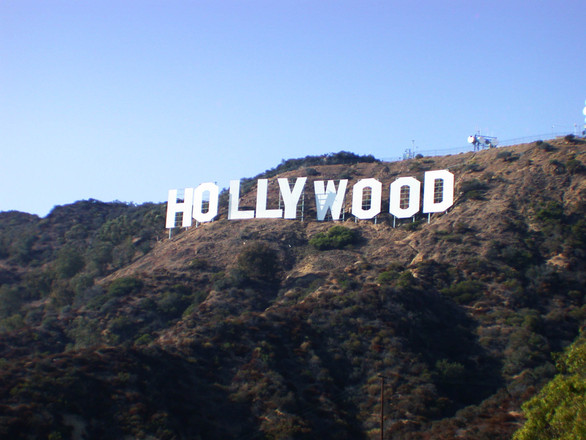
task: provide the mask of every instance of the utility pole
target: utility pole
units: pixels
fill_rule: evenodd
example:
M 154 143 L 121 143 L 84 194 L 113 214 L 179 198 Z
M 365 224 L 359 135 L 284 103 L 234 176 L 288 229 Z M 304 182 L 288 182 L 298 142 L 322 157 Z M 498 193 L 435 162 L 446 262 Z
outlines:
M 384 440 L 384 394 L 385 380 L 385 376 L 378 374 L 381 379 L 381 383 L 380 404 L 380 440 Z
M 385 383 L 385 379 L 389 379 L 391 378 L 380 374 L 377 375 L 381 378 L 380 406 L 380 440 L 384 440 L 384 403 Z M 389 373 L 394 376 L 394 380 L 391 384 L 391 392 L 393 388 L 393 386 L 397 381 L 400 373 L 394 372 Z

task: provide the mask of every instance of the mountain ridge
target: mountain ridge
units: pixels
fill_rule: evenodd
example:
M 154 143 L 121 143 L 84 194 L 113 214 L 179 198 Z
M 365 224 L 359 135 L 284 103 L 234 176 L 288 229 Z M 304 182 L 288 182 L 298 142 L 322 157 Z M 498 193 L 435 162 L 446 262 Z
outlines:
M 351 163 L 325 165 L 285 162 L 298 168 L 258 175 L 270 178 L 307 176 L 308 181 L 349 178 L 349 187 L 360 178 L 376 178 L 387 186 L 397 177 L 414 176 L 420 180 L 426 170 L 449 169 L 456 177 L 455 203 L 447 212 L 395 222 L 386 213 L 373 220 L 316 222 L 315 203 L 307 193 L 304 220 L 267 219 L 227 220 L 227 204 L 220 205 L 219 219 L 168 236 L 164 231 L 164 205 L 108 205 L 93 200 L 60 208 L 44 219 L 0 212 L 0 377 L 0 434 L 12 438 L 242 438 L 379 438 L 379 373 L 389 377 L 385 409 L 385 437 L 401 439 L 454 438 L 509 438 L 523 421 L 520 408 L 555 372 L 551 353 L 568 345 L 584 325 L 586 176 L 584 164 L 585 144 L 580 138 L 566 138 L 441 157 L 426 157 L 390 163 L 341 155 Z M 240 206 L 255 207 L 256 181 L 244 179 Z M 320 249 L 318 239 L 329 232 L 347 241 Z M 277 206 L 277 192 L 269 190 L 269 206 Z M 388 210 L 388 198 L 383 190 L 383 211 Z M 29 426 L 23 421 L 37 413 Z

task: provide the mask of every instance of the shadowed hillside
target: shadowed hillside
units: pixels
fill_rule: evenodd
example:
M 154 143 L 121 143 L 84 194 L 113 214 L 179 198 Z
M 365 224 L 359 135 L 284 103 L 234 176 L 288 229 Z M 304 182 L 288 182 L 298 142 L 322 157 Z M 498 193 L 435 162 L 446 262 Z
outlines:
M 316 222 L 314 192 L 306 190 L 303 220 L 265 219 L 227 220 L 227 193 L 221 194 L 219 219 L 169 235 L 164 228 L 165 205 L 132 205 L 86 201 L 56 208 L 45 218 L 14 212 L 0 213 L 0 437 L 64 439 L 138 438 L 153 439 L 379 439 L 380 375 L 385 375 L 384 436 L 395 439 L 509 439 L 524 421 L 520 409 L 556 372 L 552 355 L 572 343 L 585 323 L 586 241 L 586 142 L 571 137 L 444 157 L 426 157 L 390 163 L 348 153 L 287 161 L 257 177 L 269 178 L 268 206 L 278 206 L 277 177 L 308 177 L 307 188 L 312 189 L 314 180 L 350 179 L 343 222 Z M 357 221 L 349 214 L 352 184 L 370 176 L 383 182 L 383 212 L 388 212 L 388 185 L 399 177 L 412 176 L 422 181 L 425 170 L 450 169 L 456 180 L 455 202 L 448 212 L 393 222 L 390 214 L 380 214 L 375 221 Z M 241 209 L 256 206 L 256 178 L 242 181 Z

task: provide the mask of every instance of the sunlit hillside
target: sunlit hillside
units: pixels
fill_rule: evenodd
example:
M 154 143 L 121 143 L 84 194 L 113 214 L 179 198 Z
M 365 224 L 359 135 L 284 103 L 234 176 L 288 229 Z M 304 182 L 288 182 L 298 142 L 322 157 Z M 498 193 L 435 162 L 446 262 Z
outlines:
M 227 192 L 221 193 L 218 219 L 186 229 L 165 230 L 165 204 L 130 205 L 89 200 L 55 208 L 45 219 L 19 212 L 0 212 L 0 439 L 380 439 L 382 375 L 385 379 L 382 418 L 385 439 L 509 439 L 525 420 L 520 407 L 556 375 L 556 353 L 573 343 L 586 321 L 586 141 L 570 136 L 553 140 L 453 155 L 388 162 L 346 153 L 286 161 L 261 175 L 241 181 L 241 209 L 255 207 L 257 178 L 269 178 L 268 205 L 278 206 L 277 178 L 307 177 L 307 188 L 313 189 L 313 181 L 348 179 L 349 189 L 360 179 L 374 178 L 383 183 L 383 212 L 374 220 L 357 220 L 350 214 L 351 190 L 340 221 L 316 221 L 316 203 L 311 191 L 304 193 L 303 218 L 227 220 Z M 446 212 L 397 220 L 388 214 L 388 185 L 399 177 L 411 176 L 423 182 L 424 171 L 448 169 L 455 177 L 455 204 Z

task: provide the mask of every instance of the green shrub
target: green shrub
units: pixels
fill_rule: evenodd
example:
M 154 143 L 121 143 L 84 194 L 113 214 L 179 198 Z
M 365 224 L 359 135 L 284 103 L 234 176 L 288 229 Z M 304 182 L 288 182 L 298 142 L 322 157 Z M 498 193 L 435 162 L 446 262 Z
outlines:
M 188 266 L 190 269 L 197 270 L 205 270 L 210 268 L 210 266 L 208 262 L 203 258 L 196 258 L 189 262 Z
M 554 170 L 555 174 L 564 174 L 566 171 L 566 165 L 558 160 L 556 159 L 552 159 L 554 160 L 550 160 L 550 166 L 551 164 L 554 168 L 555 166 Z
M 21 307 L 24 303 L 26 298 L 24 292 L 22 288 L 5 285 L 1 285 L 0 288 L 0 318 L 6 318 L 19 311 Z
M 354 279 L 352 278 L 347 277 L 343 275 L 337 278 L 338 284 L 343 290 L 348 291 L 354 290 L 359 288 L 360 287 L 360 283 Z
M 70 285 L 72 289 L 76 295 L 82 294 L 88 289 L 93 286 L 94 280 L 92 276 L 86 273 L 81 272 L 83 273 L 79 273 L 70 280 Z
M 477 179 L 472 180 L 463 182 L 460 187 L 460 190 L 465 199 L 475 199 L 480 200 L 484 199 L 484 196 L 489 187 L 486 183 L 482 182 Z
M 71 288 L 69 284 L 66 280 L 60 280 L 53 283 L 50 295 L 49 296 L 53 305 L 59 307 L 67 305 L 71 305 L 75 297 L 75 292 Z
M 457 304 L 467 304 L 480 297 L 484 288 L 484 284 L 481 282 L 473 280 L 466 280 L 454 284 L 441 290 L 440 293 L 453 299 Z
M 0 320 L 0 332 L 8 331 L 6 332 L 17 330 L 24 327 L 25 323 L 23 317 L 20 313 L 16 313 L 5 319 Z
M 153 339 L 151 335 L 147 334 L 143 334 L 136 339 L 135 338 L 134 344 L 137 345 L 147 345 L 153 341 Z
M 483 167 L 477 163 L 476 163 L 473 162 L 468 164 L 464 167 L 464 171 L 479 172 L 484 170 L 484 167 Z
M 417 281 L 410 270 L 404 270 L 399 276 L 395 284 L 395 287 L 400 290 L 407 293 L 415 291 L 418 285 Z
M 111 283 L 107 291 L 109 296 L 114 297 L 119 297 L 128 295 L 136 293 L 140 291 L 143 287 L 143 283 L 141 280 L 131 277 L 124 277 L 116 280 Z
M 107 221 L 103 224 L 97 234 L 98 239 L 101 241 L 110 243 L 114 245 L 119 244 L 139 230 L 138 222 L 130 221 L 126 215 L 121 215 L 121 216 Z
M 309 240 L 309 244 L 319 250 L 336 249 L 342 249 L 357 243 L 359 239 L 359 235 L 356 231 L 343 226 L 333 226 L 325 233 L 317 233 Z
M 523 321 L 522 326 L 529 331 L 533 332 L 537 332 L 543 330 L 543 320 L 541 316 L 537 310 L 533 309 L 523 309 L 521 312 L 523 317 Z
M 409 166 L 410 171 L 414 172 L 418 172 L 429 171 L 430 167 L 426 165 L 421 161 L 417 160 L 417 161 L 411 163 Z
M 83 258 L 80 253 L 76 250 L 71 248 L 63 248 L 59 251 L 56 263 L 56 271 L 57 275 L 61 278 L 70 278 L 82 270 L 85 265 Z
M 449 231 L 445 230 L 438 230 L 433 234 L 439 239 L 437 240 L 442 240 L 446 241 L 459 243 L 462 242 L 462 237 L 457 233 L 450 233 Z
M 461 363 L 457 362 L 451 362 L 447 359 L 442 359 L 437 361 L 435 366 L 437 373 L 441 382 L 457 382 L 462 380 L 466 372 L 465 367 Z
M 550 201 L 542 206 L 536 210 L 536 218 L 544 222 L 560 222 L 563 218 L 564 214 L 563 209 L 563 205 L 559 202 L 554 201 Z
M 389 270 L 382 272 L 377 278 L 377 282 L 381 284 L 389 284 L 399 278 L 400 274 L 400 272 L 395 270 Z
M 86 253 L 86 257 L 88 261 L 88 265 L 91 270 L 96 272 L 97 274 L 101 274 L 105 273 L 109 263 L 111 263 L 113 258 L 113 252 L 114 248 L 111 243 L 101 242 L 98 241 L 89 248 Z
M 182 318 L 185 318 L 197 311 L 199 303 L 192 303 L 184 310 L 182 314 Z
M 571 231 L 568 242 L 569 246 L 573 247 L 573 248 L 582 250 L 586 249 L 586 219 L 581 218 L 573 226 L 572 224 L 570 231 Z
M 578 174 L 586 172 L 586 167 L 581 161 L 576 159 L 573 155 L 566 163 L 566 167 L 569 173 L 572 174 Z
M 11 254 L 16 262 L 22 264 L 26 264 L 31 263 L 34 259 L 34 255 L 33 246 L 38 238 L 29 234 L 16 238 L 10 246 L 11 250 Z
M 135 324 L 131 319 L 124 315 L 113 318 L 108 324 L 108 330 L 112 333 L 117 336 L 116 341 L 118 341 L 118 338 L 126 339 L 129 337 L 131 337 L 135 326 Z
M 519 247 L 516 245 L 508 245 L 500 248 L 498 253 L 498 257 L 508 265 L 517 269 L 522 269 L 528 267 L 533 261 L 535 257 L 533 253 L 526 249 Z
M 418 230 L 421 225 L 425 223 L 425 220 L 417 220 L 417 221 L 405 223 L 405 229 L 409 231 L 413 231 Z
M 102 342 L 101 337 L 102 333 L 97 320 L 92 320 L 82 316 L 77 316 L 66 331 L 67 336 L 73 341 L 74 348 L 76 349 L 98 345 Z
M 552 152 L 557 150 L 557 148 L 548 143 L 541 140 L 537 140 L 539 141 L 536 141 L 536 145 L 541 149 L 542 149 L 547 152 Z
M 498 153 L 497 154 L 497 158 L 502 160 L 506 162 L 509 161 L 511 162 L 519 159 L 520 156 L 509 151 L 502 151 Z
M 573 134 L 569 134 L 564 137 L 564 140 L 568 142 L 573 142 L 575 139 L 575 135 Z
M 192 300 L 191 296 L 180 291 L 175 290 L 173 291 L 168 291 L 162 294 L 158 300 L 156 301 L 157 309 L 161 312 L 167 315 L 173 316 L 173 317 L 181 315 L 186 308 Z

